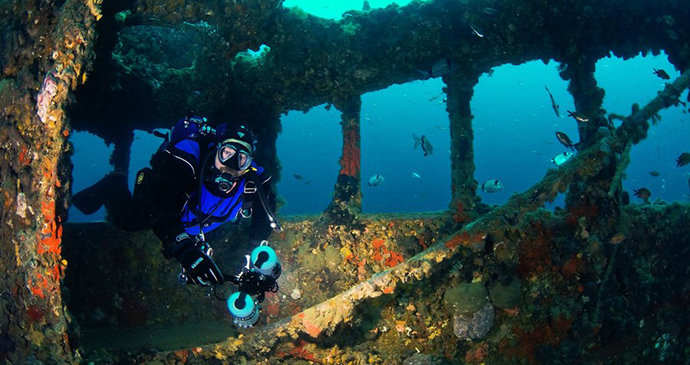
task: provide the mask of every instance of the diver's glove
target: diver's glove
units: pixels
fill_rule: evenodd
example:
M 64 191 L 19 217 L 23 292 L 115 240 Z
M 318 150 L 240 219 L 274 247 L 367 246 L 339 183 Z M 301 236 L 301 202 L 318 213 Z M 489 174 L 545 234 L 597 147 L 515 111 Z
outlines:
M 185 233 L 174 238 L 177 242 L 174 246 L 170 247 L 169 252 L 183 267 L 188 280 L 195 284 L 204 286 L 221 284 L 225 281 L 223 275 L 215 263 L 203 248 L 199 245 L 197 241 Z

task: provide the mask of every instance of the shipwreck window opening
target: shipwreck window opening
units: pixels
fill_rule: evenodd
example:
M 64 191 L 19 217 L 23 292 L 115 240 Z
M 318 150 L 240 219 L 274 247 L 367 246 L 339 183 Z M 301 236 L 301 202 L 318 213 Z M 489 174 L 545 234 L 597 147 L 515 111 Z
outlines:
M 363 95 L 361 114 L 362 210 L 366 213 L 438 211 L 446 210 L 450 201 L 450 142 L 449 121 L 442 89 L 444 85 L 441 78 L 398 85 L 394 85 L 386 89 Z M 415 149 L 412 134 L 427 138 L 433 147 L 433 152 L 426 157 L 420 145 Z M 375 186 L 369 186 L 369 180 L 376 175 L 381 175 L 384 181 Z
M 642 200 L 634 196 L 634 191 L 644 187 L 651 192 L 650 202 L 660 199 L 664 201 L 688 201 L 688 186 L 690 175 L 682 169 L 677 168 L 676 160 L 680 154 L 687 151 L 687 143 L 690 139 L 690 115 L 686 106 L 681 105 L 662 110 L 659 114 L 661 122 L 650 127 L 647 138 L 631 148 L 630 163 L 626 171 L 627 178 L 623 179 L 623 187 L 630 195 L 630 203 L 642 203 Z M 633 102 L 643 105 L 656 96 L 670 80 L 663 80 L 653 73 L 655 69 L 661 69 L 668 73 L 671 82 L 680 75 L 669 61 L 666 54 L 662 53 L 658 55 L 640 55 L 626 60 L 616 57 L 603 58 L 596 63 L 596 77 L 600 87 L 605 89 L 604 107 L 608 114 L 614 113 L 626 116 L 630 114 Z M 679 100 L 687 100 L 687 89 Z M 615 121 L 616 127 L 621 122 Z
M 321 214 L 332 200 L 333 188 L 338 175 L 339 169 L 338 159 L 340 155 L 342 146 L 342 136 L 340 124 L 341 114 L 335 107 L 328 108 L 322 105 L 313 108 L 305 113 L 298 111 L 291 111 L 281 118 L 282 131 L 276 142 L 277 154 L 282 167 L 280 180 L 277 184 L 278 193 L 286 203 L 280 209 L 280 215 L 313 214 Z
M 411 0 L 397 0 L 393 1 L 389 0 L 344 0 L 332 2 L 327 2 L 311 0 L 287 0 L 283 2 L 283 8 L 291 8 L 296 12 L 303 12 L 315 16 L 327 19 L 339 20 L 343 18 L 343 14 L 350 11 L 364 11 L 366 2 L 371 9 L 384 8 L 392 4 L 396 4 L 399 6 L 404 6 L 411 2 Z
M 558 142 L 555 131 L 566 133 L 575 142 L 579 139 L 576 123 L 570 118 L 566 118 L 567 110 L 574 110 L 573 99 L 567 90 L 568 83 L 560 78 L 557 69 L 558 64 L 554 62 L 544 63 L 540 61 L 531 61 L 518 66 L 506 65 L 495 68 L 493 73 L 483 75 L 475 88 L 471 106 L 474 117 L 473 123 L 475 158 L 475 177 L 479 185 L 477 193 L 485 204 L 503 204 L 508 200 L 513 192 L 522 192 L 543 178 L 548 169 L 557 167 L 550 161 L 557 155 L 570 150 Z M 499 180 L 505 189 L 492 193 L 483 192 L 481 188 L 482 184 L 493 179 Z M 546 88 L 551 92 L 558 107 L 560 117 L 556 115 Z M 551 205 L 561 205 L 564 198 L 561 194 Z

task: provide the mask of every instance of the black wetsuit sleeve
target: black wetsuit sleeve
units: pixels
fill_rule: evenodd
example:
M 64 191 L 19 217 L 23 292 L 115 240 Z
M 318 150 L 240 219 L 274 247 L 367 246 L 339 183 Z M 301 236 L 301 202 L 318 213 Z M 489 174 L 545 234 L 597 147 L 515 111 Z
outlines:
M 268 214 L 260 200 L 260 197 L 257 196 L 253 204 L 253 210 L 249 231 L 250 242 L 258 242 L 268 239 L 272 231 Z M 259 176 L 259 180 L 261 183 L 261 190 L 266 198 L 266 202 L 271 212 L 275 212 L 276 206 L 276 197 L 271 187 L 271 177 L 265 173 Z
M 169 247 L 175 243 L 175 237 L 185 232 L 181 219 L 182 212 L 187 201 L 197 185 L 196 172 L 193 163 L 182 156 L 173 147 L 156 153 L 152 158 L 151 163 L 156 179 L 155 190 L 148 192 L 153 203 L 151 213 L 152 229 L 163 244 L 163 251 L 166 257 L 170 257 Z

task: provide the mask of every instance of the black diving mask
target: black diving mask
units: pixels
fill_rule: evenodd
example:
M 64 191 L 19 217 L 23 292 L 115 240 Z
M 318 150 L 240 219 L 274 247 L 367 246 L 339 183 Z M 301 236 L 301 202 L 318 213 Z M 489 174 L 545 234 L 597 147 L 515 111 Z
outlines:
M 238 172 L 241 172 L 247 169 L 252 164 L 251 146 L 242 141 L 234 139 L 228 139 L 219 146 L 217 153 L 218 160 L 225 166 Z

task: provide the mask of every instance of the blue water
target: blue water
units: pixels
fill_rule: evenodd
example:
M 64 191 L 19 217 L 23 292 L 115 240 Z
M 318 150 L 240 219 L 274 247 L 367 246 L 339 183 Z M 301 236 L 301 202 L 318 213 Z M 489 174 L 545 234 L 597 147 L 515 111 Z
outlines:
M 450 200 L 450 171 L 448 119 L 442 93 L 443 83 L 439 78 L 394 86 L 362 96 L 361 132 L 363 211 L 368 212 L 401 212 L 446 210 Z M 472 100 L 476 177 L 480 184 L 491 179 L 499 179 L 505 186 L 504 190 L 491 194 L 479 192 L 483 202 L 491 204 L 503 204 L 513 193 L 523 191 L 541 179 L 547 170 L 556 167 L 549 160 L 566 149 L 555 138 L 555 131 L 564 132 L 577 142 L 576 122 L 571 118 L 556 117 L 544 85 L 550 89 L 563 115 L 574 108 L 566 83 L 557 75 L 557 64 L 536 61 L 517 66 L 507 65 L 495 68 L 493 74 L 481 76 Z M 312 108 L 308 113 L 290 112 L 281 117 L 283 131 L 277 142 L 278 153 L 283 169 L 278 191 L 287 203 L 280 209 L 281 214 L 320 213 L 330 202 L 339 167 L 338 162 L 342 143 L 339 112 L 334 108 L 327 110 L 323 105 Z M 633 148 L 624 188 L 629 192 L 646 186 L 652 193 L 651 200 L 660 199 L 667 201 L 688 200 L 690 167 L 677 168 L 675 160 L 681 153 L 689 151 L 690 129 L 686 123 L 690 119 L 680 106 L 661 111 L 662 122 L 650 130 L 649 138 Z M 653 68 L 666 70 L 674 79 L 678 75 L 664 54 L 657 56 L 641 56 L 625 61 L 615 58 L 602 59 L 596 65 L 596 78 L 606 93 L 604 107 L 608 113 L 629 114 L 632 103 L 645 104 L 663 88 L 665 82 L 652 73 Z M 112 169 L 107 162 L 112 149 L 96 137 L 87 133 L 73 133 L 74 151 L 73 193 L 93 184 Z M 136 172 L 147 165 L 151 154 L 157 149 L 161 139 L 137 130 L 132 152 L 130 171 L 130 188 Z M 321 2 L 301 2 L 300 7 L 320 16 L 337 19 L 344 10 L 361 9 L 361 2 L 344 2 L 325 5 Z M 425 135 L 434 146 L 434 153 L 425 157 L 420 149 L 413 149 L 413 133 L 419 136 Z M 69 221 L 101 220 L 104 212 L 87 217 L 71 208 Z M 368 179 L 378 173 L 386 180 L 375 188 L 367 185 Z M 369 1 L 372 7 L 386 6 L 388 2 Z M 287 0 L 285 6 L 297 5 L 298 1 Z M 648 173 L 654 169 L 661 175 L 655 178 Z M 562 198 L 553 203 L 562 205 Z

